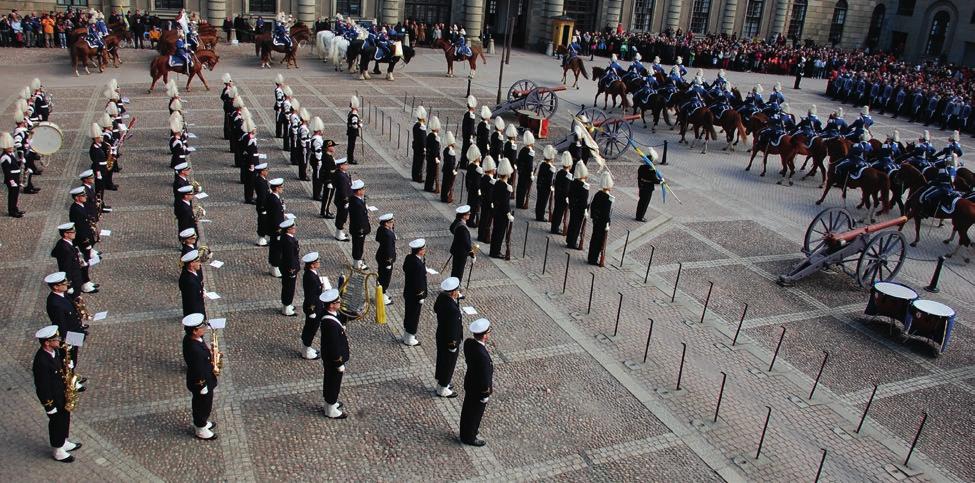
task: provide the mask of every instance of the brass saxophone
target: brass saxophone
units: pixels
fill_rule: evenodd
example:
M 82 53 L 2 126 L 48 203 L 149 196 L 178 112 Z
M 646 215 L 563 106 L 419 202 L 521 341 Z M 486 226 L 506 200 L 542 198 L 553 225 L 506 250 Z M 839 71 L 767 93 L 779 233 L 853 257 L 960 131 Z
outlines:
M 206 212 L 201 203 L 193 202 L 192 205 L 194 220 L 198 222 L 202 220 L 206 216 Z
M 71 352 L 72 346 L 64 343 L 61 349 L 65 351 L 64 366 L 62 373 L 62 377 L 65 388 L 65 410 L 69 412 L 73 411 L 77 405 L 79 399 L 79 395 L 77 389 L 78 380 L 79 378 L 72 367 Z
M 195 180 L 191 180 L 191 184 L 193 188 L 193 193 L 198 193 L 202 192 L 202 188 L 200 184 L 200 183 Z
M 88 311 L 86 303 L 82 296 L 79 296 L 75 298 L 73 302 L 76 309 L 82 321 L 92 321 L 93 317 L 89 311 Z
M 107 157 L 106 163 L 106 167 L 108 171 L 112 171 L 115 165 L 116 160 L 116 156 L 113 152 L 112 149 L 109 149 L 109 153 Z
M 211 356 L 214 376 L 219 376 L 223 366 L 223 358 L 224 354 L 220 351 L 218 333 L 214 329 L 211 336 Z

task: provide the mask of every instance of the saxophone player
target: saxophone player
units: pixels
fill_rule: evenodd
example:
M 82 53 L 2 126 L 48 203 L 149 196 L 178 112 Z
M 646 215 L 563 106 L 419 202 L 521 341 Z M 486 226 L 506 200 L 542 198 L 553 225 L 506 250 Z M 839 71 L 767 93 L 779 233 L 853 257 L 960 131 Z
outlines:
M 213 354 L 203 337 L 208 327 L 203 314 L 193 313 L 183 317 L 182 322 L 185 333 L 182 343 L 183 356 L 187 367 L 186 380 L 186 386 L 193 396 L 191 405 L 194 429 L 196 438 L 204 440 L 215 440 L 217 436 L 213 431 L 215 424 L 209 418 L 212 408 L 214 391 L 219 383 L 214 373 Z
M 98 293 L 98 287 L 88 279 L 88 264 L 85 260 L 80 250 L 74 243 L 77 234 L 74 223 L 70 222 L 58 226 L 58 231 L 61 237 L 56 243 L 50 255 L 57 260 L 59 271 L 66 273 L 68 279 L 72 286 L 82 288 L 78 290 L 69 290 L 69 295 L 73 299 L 79 296 L 81 291 L 88 289 L 87 293 Z
M 87 335 L 87 327 L 73 300 L 67 296 L 69 285 L 65 272 L 55 272 L 45 277 L 44 281 L 50 289 L 46 302 L 46 310 L 50 320 L 58 329 L 61 333 L 76 332 Z M 75 346 L 71 348 L 70 355 L 75 367 L 77 366 L 79 348 Z M 80 383 L 77 388 L 79 392 L 85 389 Z
M 200 259 L 200 254 L 198 250 L 192 250 L 181 256 L 180 260 L 183 262 L 183 268 L 181 272 L 178 284 L 181 295 L 182 307 L 184 316 L 196 313 L 206 315 L 205 306 L 205 301 L 204 276 L 202 270 L 202 262 Z
M 50 444 L 54 448 L 53 456 L 56 461 L 67 463 L 74 461 L 74 456 L 69 452 L 80 448 L 82 444 L 69 441 L 68 437 L 71 415 L 65 407 L 66 403 L 66 389 L 63 375 L 65 371 L 63 353 L 60 347 L 61 341 L 57 325 L 49 325 L 35 332 L 35 338 L 40 342 L 40 347 L 34 357 L 32 369 L 36 393 L 49 419 L 48 427 Z
M 179 195 L 174 204 L 174 214 L 178 226 L 177 233 L 192 227 L 198 234 L 199 232 L 192 203 L 192 199 L 194 195 L 192 186 L 188 185 L 178 188 Z
M 73 244 L 80 251 L 82 261 L 87 265 L 93 257 L 94 247 L 97 241 L 96 228 L 91 214 L 86 207 L 88 193 L 84 186 L 78 186 L 69 191 L 74 201 L 69 208 L 69 221 L 74 224 L 75 235 L 73 239 Z M 74 289 L 86 292 L 94 292 L 97 287 L 90 280 L 85 271 L 85 283 Z

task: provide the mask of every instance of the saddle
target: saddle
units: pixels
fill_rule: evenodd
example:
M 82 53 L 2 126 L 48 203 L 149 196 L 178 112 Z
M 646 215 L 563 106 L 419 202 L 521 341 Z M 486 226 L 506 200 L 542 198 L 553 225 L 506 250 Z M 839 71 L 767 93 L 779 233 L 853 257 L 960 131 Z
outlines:
M 185 65 L 185 59 L 178 55 L 170 55 L 169 58 L 169 67 L 180 67 Z
M 776 147 L 778 147 L 781 142 L 782 138 L 787 134 L 785 132 L 782 132 L 778 133 L 772 133 L 769 135 L 774 137 L 770 140 L 770 145 Z
M 950 217 L 953 213 L 959 200 L 963 198 L 962 194 L 954 190 L 950 190 L 938 185 L 926 187 L 919 195 L 919 201 L 921 205 L 922 212 L 931 217 L 936 217 L 940 215 L 944 217 Z
M 277 37 L 272 38 L 272 44 L 276 46 L 278 46 L 291 47 L 291 43 L 289 42 L 284 41 L 284 40 Z
M 645 86 L 644 88 L 634 93 L 634 97 L 638 104 L 642 104 L 644 105 L 649 104 L 649 100 L 652 95 L 656 93 L 656 91 Z
M 98 49 L 102 47 L 102 46 L 97 43 L 89 39 L 86 39 L 86 42 L 89 48 L 94 49 Z

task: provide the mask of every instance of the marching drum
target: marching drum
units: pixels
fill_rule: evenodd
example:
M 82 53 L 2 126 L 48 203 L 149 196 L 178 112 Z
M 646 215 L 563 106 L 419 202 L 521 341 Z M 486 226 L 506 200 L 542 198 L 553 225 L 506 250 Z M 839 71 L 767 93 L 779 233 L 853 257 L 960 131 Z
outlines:
M 897 283 L 889 282 L 878 282 L 873 285 L 870 298 L 865 313 L 872 316 L 884 316 L 901 322 L 906 324 L 909 309 L 912 302 L 918 299 L 918 295 L 916 291 L 906 286 Z
M 63 141 L 63 134 L 60 128 L 56 124 L 47 121 L 43 121 L 36 124 L 32 130 L 31 141 L 31 146 L 36 153 L 43 155 L 50 155 L 55 153 L 61 148 Z
M 941 303 L 930 300 L 919 299 L 912 301 L 904 331 L 933 341 L 939 344 L 941 353 L 946 351 L 955 321 L 956 315 L 953 309 Z

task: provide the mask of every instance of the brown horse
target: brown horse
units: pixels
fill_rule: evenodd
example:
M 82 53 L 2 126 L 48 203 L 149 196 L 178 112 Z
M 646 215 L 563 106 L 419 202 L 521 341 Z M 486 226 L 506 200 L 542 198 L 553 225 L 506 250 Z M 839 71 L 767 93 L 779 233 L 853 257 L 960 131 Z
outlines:
M 454 61 L 461 62 L 465 60 L 468 62 L 472 79 L 476 74 L 477 66 L 476 62 L 479 56 L 486 66 L 486 59 L 481 48 L 477 46 L 470 46 L 473 55 L 466 59 L 458 59 L 455 54 L 453 45 L 441 37 L 433 45 L 443 50 L 447 64 L 447 77 L 454 77 L 453 66 Z
M 818 136 L 809 147 L 807 156 L 800 170 L 804 170 L 810 158 L 813 160 L 813 166 L 810 172 L 805 175 L 803 179 L 814 176 L 817 171 L 821 171 L 822 177 L 822 181 L 819 187 L 824 188 L 827 176 L 827 169 L 824 162 L 828 156 L 830 164 L 835 163 L 847 155 L 853 142 L 843 138 L 834 138 L 824 139 Z
M 678 109 L 677 116 L 677 121 L 680 126 L 680 138 L 679 143 L 688 143 L 685 138 L 688 125 L 690 124 L 694 126 L 694 138 L 689 144 L 689 148 L 693 149 L 695 141 L 702 138 L 701 132 L 703 129 L 703 143 L 702 154 L 706 154 L 708 141 L 716 139 L 717 135 L 714 126 L 714 118 L 713 114 L 708 107 L 705 106 L 695 110 L 689 117 L 682 109 Z
M 580 74 L 586 79 L 589 79 L 583 60 L 580 56 L 575 56 L 562 65 L 563 71 L 562 83 L 565 84 L 568 72 L 572 71 L 575 79 L 572 86 L 579 90 L 578 81 Z M 556 53 L 564 57 L 568 55 L 567 49 L 563 46 L 559 46 Z
M 214 51 L 219 41 L 219 35 L 215 33 L 211 34 L 198 33 L 199 46 L 201 49 Z
M 884 172 L 871 167 L 865 168 L 859 179 L 853 179 L 849 176 L 843 177 L 837 176 L 835 171 L 836 163 L 831 162 L 827 171 L 826 184 L 823 194 L 816 203 L 817 207 L 823 202 L 831 187 L 835 186 L 843 189 L 842 196 L 845 200 L 847 188 L 856 189 L 861 189 L 862 197 L 857 209 L 875 207 L 879 209 L 876 213 L 870 211 L 870 219 L 872 223 L 875 219 L 875 215 L 882 215 L 891 209 L 890 197 L 891 185 L 889 178 Z
M 211 51 L 200 49 L 193 56 L 193 66 L 188 73 L 185 66 L 169 67 L 169 55 L 161 55 L 156 57 L 150 64 L 150 74 L 152 78 L 152 82 L 150 87 L 147 92 L 151 93 L 159 79 L 162 78 L 164 84 L 168 83 L 168 76 L 170 72 L 177 72 L 188 76 L 185 91 L 190 92 L 190 83 L 194 77 L 199 77 L 207 91 L 209 87 L 201 72 L 204 67 L 208 70 L 212 71 L 219 59 L 218 55 Z
M 953 230 L 949 238 L 942 242 L 948 245 L 952 240 L 957 232 L 959 235 L 959 245 L 951 252 L 945 256 L 949 258 L 955 255 L 962 246 L 968 247 L 971 251 L 975 251 L 970 238 L 968 232 L 975 220 L 975 201 L 972 201 L 973 197 L 971 192 L 965 198 L 959 201 L 952 216 Z M 970 263 L 972 257 L 968 256 L 964 258 L 965 263 Z
M 941 220 L 946 219 L 951 219 L 953 223 L 953 231 L 950 237 L 942 242 L 948 244 L 954 237 L 955 230 L 960 235 L 959 247 L 948 256 L 954 255 L 961 246 L 971 247 L 971 241 L 967 232 L 975 221 L 975 202 L 965 198 L 959 199 L 952 214 L 947 216 L 938 209 L 933 215 L 925 213 L 920 200 L 921 190 L 916 190 L 909 198 L 906 205 L 906 217 L 915 221 L 915 240 L 910 244 L 913 248 L 919 243 L 921 222 L 924 218 L 931 217 Z M 971 259 L 965 258 L 966 264 Z
M 897 170 L 893 171 L 890 175 L 890 179 L 892 188 L 892 200 L 899 208 L 901 213 L 904 214 L 906 210 L 903 199 L 903 193 L 908 192 L 908 199 L 920 191 L 928 182 L 922 172 L 909 163 L 905 162 L 900 164 Z
M 779 155 L 781 159 L 782 169 L 779 173 L 784 177 L 776 183 L 781 185 L 783 180 L 788 180 L 789 187 L 793 185 L 792 177 L 795 172 L 794 160 L 796 153 L 804 144 L 800 135 L 795 138 L 788 134 L 784 134 L 779 141 L 778 145 L 774 145 L 770 142 L 761 143 L 756 137 L 752 144 L 751 157 L 745 171 L 750 171 L 755 157 L 759 151 L 763 153 L 763 170 L 759 177 L 764 177 L 767 172 L 767 160 L 769 155 Z
M 114 33 L 103 38 L 103 42 L 105 46 L 104 50 L 108 55 L 112 62 L 114 68 L 117 68 L 123 63 L 119 55 L 119 51 L 121 47 L 121 43 L 124 39 Z
M 273 41 L 273 35 L 271 31 L 267 31 L 254 35 L 255 52 L 255 56 L 260 58 L 261 54 L 261 44 L 265 41 Z M 304 31 L 308 33 L 310 39 L 311 34 L 307 25 L 299 22 L 292 26 L 289 30 L 289 34 L 293 39 L 298 32 Z
M 724 111 L 718 120 L 718 124 L 722 129 L 726 135 L 727 145 L 723 150 L 730 151 L 734 151 L 734 147 L 738 142 L 744 140 L 747 144 L 747 139 L 748 135 L 740 114 L 734 108 L 729 108 Z
M 297 61 L 297 52 L 300 47 L 311 38 L 311 34 L 307 27 L 302 24 L 291 27 L 291 33 L 292 43 L 290 48 L 282 45 L 275 45 L 271 35 L 257 37 L 256 46 L 260 54 L 262 68 L 270 68 L 271 56 L 271 52 L 279 52 L 285 54 L 284 58 L 279 62 L 285 64 L 289 70 L 293 64 L 294 68 L 299 68 Z
M 79 71 L 79 64 L 83 65 L 87 75 L 91 73 L 87 64 L 93 59 L 97 59 L 98 62 L 97 67 L 99 72 L 103 72 L 108 63 L 108 54 L 104 48 L 99 53 L 99 49 L 90 47 L 84 38 L 80 38 L 69 48 L 70 52 L 71 60 L 76 76 L 80 76 Z
M 603 88 L 600 81 L 605 73 L 604 68 L 594 66 L 592 69 L 592 78 L 597 81 L 597 93 L 594 99 L 594 107 L 598 101 L 598 95 L 604 94 L 604 110 L 607 110 L 608 97 L 612 95 L 613 103 L 613 108 L 615 108 L 617 103 L 617 97 L 621 98 L 620 104 L 622 109 L 628 108 L 629 104 L 627 96 L 627 89 L 625 83 L 621 80 L 614 80 L 607 88 Z

